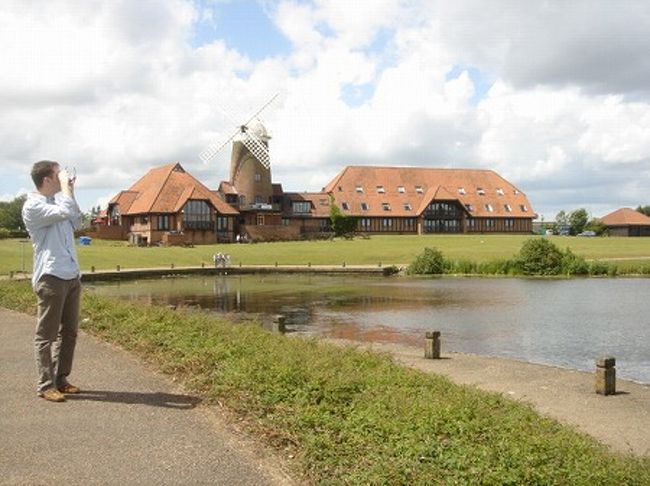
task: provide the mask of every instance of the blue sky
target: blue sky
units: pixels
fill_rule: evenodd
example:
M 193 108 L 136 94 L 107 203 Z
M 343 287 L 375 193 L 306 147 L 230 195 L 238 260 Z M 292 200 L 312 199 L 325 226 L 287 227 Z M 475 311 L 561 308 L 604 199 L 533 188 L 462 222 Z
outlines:
M 647 46 L 650 42 L 650 6 L 641 0 L 618 3 L 603 1 L 534 4 L 495 0 L 486 19 L 479 1 L 401 0 L 228 1 L 216 0 L 90 0 L 83 2 L 55 0 L 37 5 L 32 1 L 4 3 L 0 23 L 3 75 L 0 79 L 0 198 L 6 200 L 32 188 L 28 173 L 34 160 L 56 159 L 78 168 L 78 197 L 83 209 L 105 203 L 120 190 L 127 188 L 151 168 L 176 161 L 211 188 L 228 177 L 228 146 L 206 165 L 197 155 L 209 144 L 226 139 L 235 126 L 219 109 L 226 106 L 236 119 L 262 105 L 274 92 L 282 95 L 261 116 L 271 135 L 272 178 L 289 190 L 319 190 L 348 163 L 494 169 L 527 193 L 535 210 L 549 220 L 561 209 L 584 207 L 595 217 L 620 207 L 650 204 L 650 96 Z

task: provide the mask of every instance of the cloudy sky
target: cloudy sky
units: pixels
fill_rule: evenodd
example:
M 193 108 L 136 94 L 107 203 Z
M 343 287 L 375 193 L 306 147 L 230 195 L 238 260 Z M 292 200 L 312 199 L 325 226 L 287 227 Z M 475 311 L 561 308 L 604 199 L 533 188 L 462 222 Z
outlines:
M 84 211 L 107 200 L 142 176 L 149 168 L 177 161 L 211 188 L 228 177 L 229 146 L 207 165 L 198 154 L 214 141 L 226 140 L 236 127 L 275 93 L 282 94 L 261 116 L 271 135 L 272 177 L 287 190 L 319 190 L 344 166 L 354 164 L 493 168 L 528 194 L 534 209 L 548 221 L 561 209 L 587 208 L 593 216 L 601 216 L 615 208 L 650 204 L 650 7 L 648 1 L 573 0 L 569 1 L 469 0 L 289 0 L 2 0 L 0 7 L 0 199 L 8 200 L 32 188 L 28 173 L 34 160 L 53 159 L 78 169 L 78 198 Z

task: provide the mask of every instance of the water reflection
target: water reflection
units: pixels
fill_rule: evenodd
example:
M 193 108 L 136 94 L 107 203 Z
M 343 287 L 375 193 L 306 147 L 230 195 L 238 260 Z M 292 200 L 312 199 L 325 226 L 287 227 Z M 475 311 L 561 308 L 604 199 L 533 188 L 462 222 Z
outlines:
M 618 375 L 650 384 L 650 279 L 533 280 L 515 279 L 477 279 L 461 278 L 425 279 L 342 276 L 333 277 L 306 275 L 244 275 L 150 280 L 95 285 L 97 292 L 152 304 L 191 306 L 234 315 L 261 314 L 285 314 L 288 331 L 368 341 L 399 342 L 419 345 L 426 330 L 442 330 L 443 349 L 487 355 L 502 356 L 592 371 L 595 358 L 605 354 L 616 356 Z

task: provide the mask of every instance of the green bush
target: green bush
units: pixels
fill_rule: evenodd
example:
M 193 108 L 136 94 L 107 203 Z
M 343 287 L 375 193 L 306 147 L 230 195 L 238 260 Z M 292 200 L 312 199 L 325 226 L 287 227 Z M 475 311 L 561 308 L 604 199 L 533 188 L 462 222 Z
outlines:
M 568 248 L 564 252 L 562 259 L 562 272 L 567 275 L 589 275 L 589 265 L 583 257 L 576 255 Z
M 425 248 L 423 253 L 417 256 L 407 269 L 407 274 L 442 274 L 444 271 L 444 258 L 441 252 L 435 248 Z
M 4 228 L 0 228 L 0 239 L 6 239 L 10 237 L 11 237 L 11 231 L 8 229 Z
M 609 264 L 606 262 L 596 261 L 592 261 L 589 265 L 589 274 L 595 276 L 608 275 L 610 271 Z
M 563 252 L 549 240 L 544 238 L 528 239 L 522 246 L 517 260 L 519 268 L 524 275 L 559 275 L 562 271 Z

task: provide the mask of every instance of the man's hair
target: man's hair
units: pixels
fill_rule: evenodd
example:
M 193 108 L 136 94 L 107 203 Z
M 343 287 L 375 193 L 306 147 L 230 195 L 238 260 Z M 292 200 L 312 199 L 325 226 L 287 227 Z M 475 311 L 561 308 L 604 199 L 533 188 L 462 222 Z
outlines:
M 52 177 L 55 167 L 59 166 L 58 162 L 52 161 L 43 160 L 35 163 L 32 168 L 31 175 L 33 181 L 37 189 L 40 189 L 43 183 L 45 177 Z

